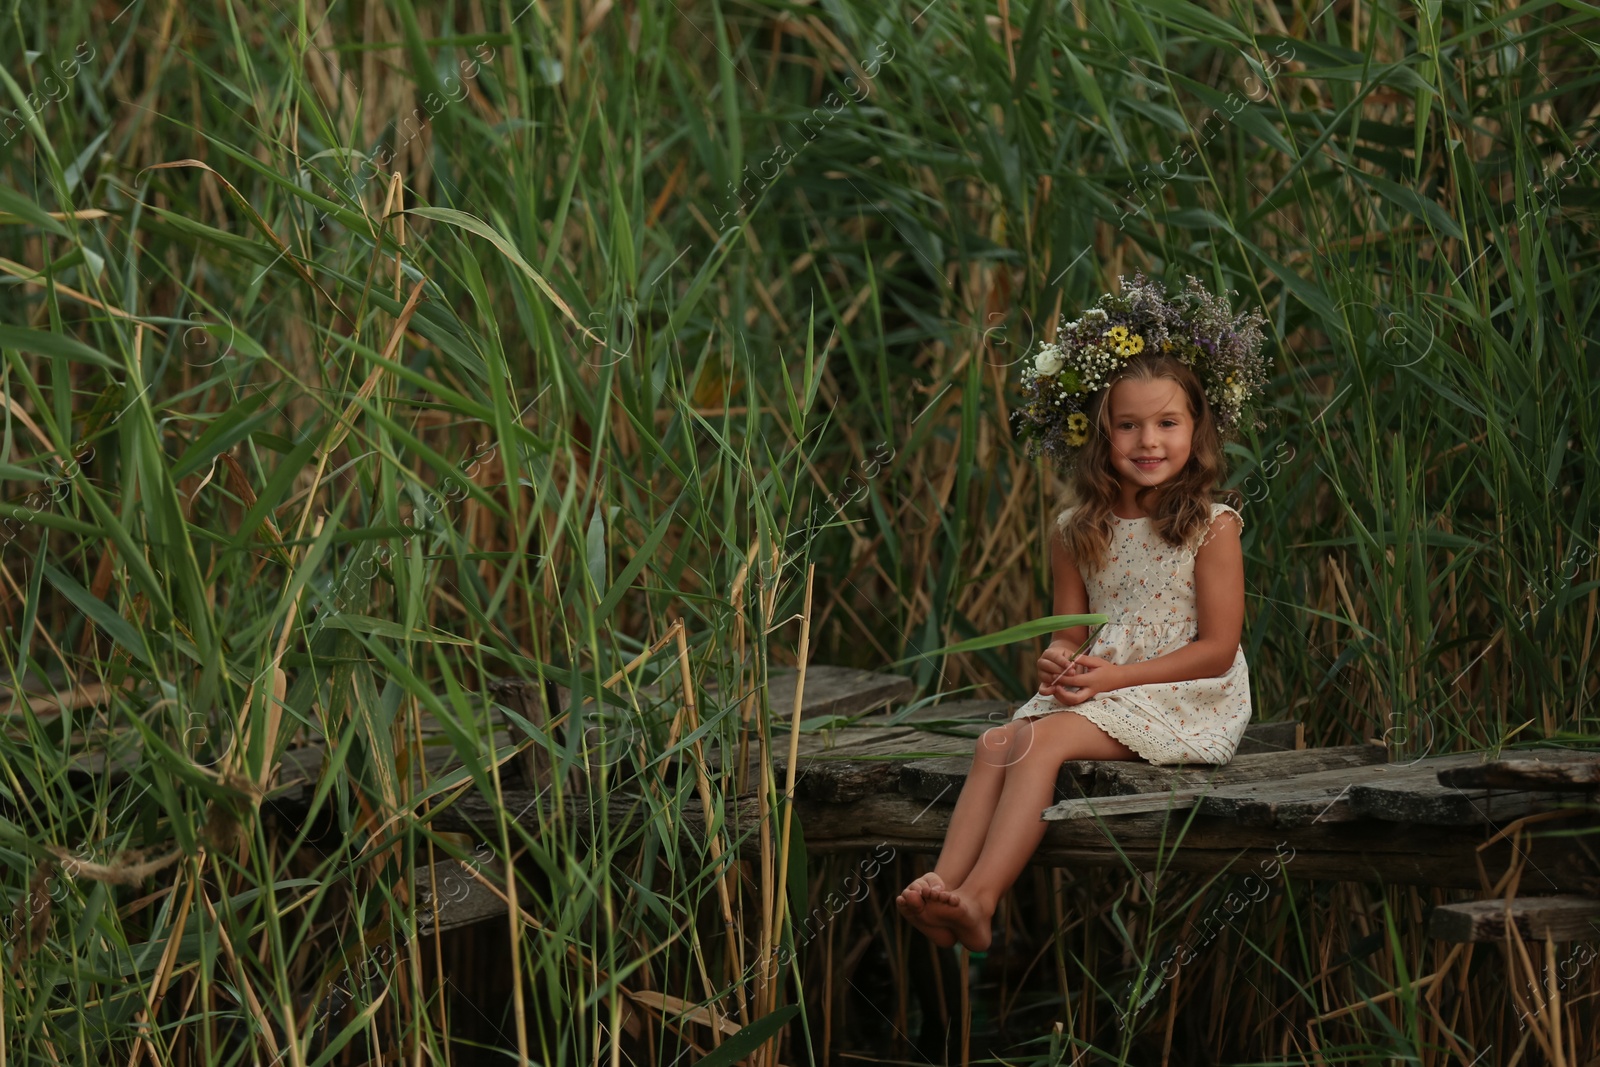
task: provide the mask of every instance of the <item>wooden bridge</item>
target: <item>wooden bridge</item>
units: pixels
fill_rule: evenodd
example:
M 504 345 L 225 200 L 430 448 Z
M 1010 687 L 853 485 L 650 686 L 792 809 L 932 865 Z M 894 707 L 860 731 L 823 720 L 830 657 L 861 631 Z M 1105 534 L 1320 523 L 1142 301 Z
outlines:
M 1497 939 L 1510 919 L 1525 937 L 1593 937 L 1590 919 L 1600 918 L 1600 750 L 1532 749 L 1500 754 L 1457 753 L 1395 759 L 1378 743 L 1306 749 L 1298 722 L 1252 723 L 1234 759 L 1227 765 L 1158 767 L 1139 761 L 1069 761 L 1060 770 L 1056 803 L 1041 814 L 1050 823 L 1034 862 L 1055 866 L 1244 873 L 1260 861 L 1293 856 L 1287 868 L 1297 877 L 1415 884 L 1479 891 L 1483 901 L 1435 908 L 1429 929 L 1437 937 L 1455 940 Z M 900 852 L 937 853 L 981 730 L 1008 720 L 1014 701 L 962 700 L 912 708 L 913 684 L 904 676 L 815 665 L 805 673 L 794 803 L 808 851 L 825 852 L 891 846 Z M 521 752 L 503 763 L 504 810 L 548 815 L 549 791 L 530 787 L 548 776 L 548 757 L 508 723 L 507 708 L 538 725 L 565 709 L 565 694 L 552 685 L 543 698 L 523 682 L 493 685 L 485 705 L 500 709 L 495 752 Z M 316 740 L 287 752 L 267 802 L 291 817 L 308 809 L 325 761 L 325 747 Z M 503 913 L 505 904 L 480 878 L 444 876 L 467 891 L 440 900 L 441 930 Z M 435 829 L 497 839 L 495 805 L 469 788 L 432 820 Z M 424 733 L 427 771 L 434 778 L 459 766 L 457 751 L 435 723 Z M 758 800 L 748 793 L 723 813 L 736 834 L 756 826 Z M 106 748 L 80 760 L 81 774 L 113 773 L 132 756 Z M 774 675 L 769 704 L 782 713 L 792 708 L 797 674 Z M 681 813 L 680 833 L 703 840 L 703 815 L 696 800 Z M 780 713 L 771 744 L 775 754 L 789 752 L 788 716 Z M 610 818 L 643 821 L 644 812 L 611 800 Z M 744 832 L 739 848 L 754 856 L 755 836 Z

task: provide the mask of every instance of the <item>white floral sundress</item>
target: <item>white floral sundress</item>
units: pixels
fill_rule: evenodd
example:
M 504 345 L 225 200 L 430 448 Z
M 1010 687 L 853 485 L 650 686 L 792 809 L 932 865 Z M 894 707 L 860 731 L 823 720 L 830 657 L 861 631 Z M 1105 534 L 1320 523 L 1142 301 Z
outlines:
M 1186 763 L 1225 764 L 1232 759 L 1252 714 L 1248 668 L 1242 645 L 1227 672 L 1221 676 L 1125 687 L 1096 695 L 1082 704 L 1068 705 L 1047 694 L 1037 694 L 1017 709 L 1012 718 L 1029 718 L 1065 711 L 1077 712 L 1154 765 Z M 1130 520 L 1114 516 L 1115 525 L 1104 568 L 1084 576 L 1090 612 L 1108 615 L 1108 623 L 1100 629 L 1087 653 L 1118 664 L 1147 660 L 1173 651 L 1198 638 L 1193 552 L 1170 547 L 1153 528 L 1148 517 Z M 1211 522 L 1224 510 L 1240 513 L 1226 504 L 1212 503 Z M 1058 530 L 1074 509 L 1067 507 L 1057 519 Z

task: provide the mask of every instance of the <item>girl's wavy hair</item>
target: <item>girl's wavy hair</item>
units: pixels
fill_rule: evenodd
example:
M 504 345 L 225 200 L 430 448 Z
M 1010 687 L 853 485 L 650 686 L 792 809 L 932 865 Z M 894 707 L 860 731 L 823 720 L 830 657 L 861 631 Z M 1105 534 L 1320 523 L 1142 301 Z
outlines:
M 1177 549 L 1193 544 L 1209 525 L 1211 496 L 1226 470 L 1218 424 L 1194 369 L 1170 356 L 1152 353 L 1132 356 L 1092 398 L 1088 407 L 1090 430 L 1073 467 L 1070 489 L 1076 509 L 1058 520 L 1058 531 L 1082 572 L 1102 569 L 1114 530 L 1113 505 L 1120 496 L 1120 479 L 1111 461 L 1109 397 L 1118 381 L 1175 381 L 1187 398 L 1194 427 L 1190 455 L 1182 471 L 1161 486 L 1144 486 L 1134 496 L 1140 507 L 1151 517 L 1153 530 L 1168 544 Z

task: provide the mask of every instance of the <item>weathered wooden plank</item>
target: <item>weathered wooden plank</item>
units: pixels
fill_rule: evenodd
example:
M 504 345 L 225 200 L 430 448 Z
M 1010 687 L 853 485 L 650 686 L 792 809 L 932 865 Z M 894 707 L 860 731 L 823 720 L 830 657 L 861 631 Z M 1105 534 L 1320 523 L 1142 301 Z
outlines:
M 1204 814 L 1235 818 L 1261 826 L 1288 826 L 1306 820 L 1333 822 L 1368 817 L 1435 824 L 1463 824 L 1494 823 L 1560 805 L 1554 796 L 1531 796 L 1532 790 L 1492 795 L 1462 793 L 1448 785 L 1460 770 L 1481 767 L 1481 756 L 1474 753 L 1454 753 L 1406 763 L 1379 764 L 1343 778 L 1332 772 L 1298 777 L 1281 790 L 1266 785 L 1252 789 L 1220 790 L 1199 802 Z
M 921 747 L 923 751 L 950 752 L 965 767 L 979 737 L 988 729 L 1008 723 L 1017 701 L 970 699 L 923 707 L 911 712 L 893 710 L 867 717 L 852 725 L 851 730 L 878 722 L 893 723 L 898 727 L 911 726 L 927 741 Z M 904 744 L 904 760 L 896 764 L 901 768 L 908 762 L 922 762 L 928 759 L 941 760 L 947 757 L 918 757 L 919 744 Z M 891 792 L 897 787 L 891 780 L 885 787 Z
M 882 788 L 894 790 L 897 764 L 883 763 L 884 757 L 898 757 L 901 761 L 919 758 L 926 753 L 971 753 L 977 735 L 988 726 L 988 716 L 1009 706 L 1005 702 L 983 701 L 961 701 L 935 708 L 922 708 L 903 719 L 887 713 L 869 716 L 847 727 L 803 735 L 799 749 L 802 759 L 797 774 L 814 776 L 853 775 L 860 769 L 846 764 L 853 759 L 872 760 L 875 766 L 869 777 L 882 779 Z M 775 738 L 775 767 L 780 777 L 787 765 L 786 748 Z M 840 801 L 858 795 L 853 788 L 840 792 L 815 793 L 815 800 L 835 795 Z
M 1074 773 L 1088 779 L 1092 771 L 1096 795 L 1135 794 L 1289 778 L 1385 763 L 1388 751 L 1380 745 L 1356 745 L 1237 755 L 1226 765 L 1191 764 L 1174 766 L 1156 766 L 1143 761 L 1074 761 L 1093 764 L 1093 768 L 1074 766 Z
M 412 876 L 420 933 L 443 932 L 507 915 L 508 909 L 505 901 L 475 877 L 464 864 L 453 858 L 435 862 L 432 874 L 425 864 L 418 867 Z
M 1048 821 L 1101 817 L 1108 815 L 1185 809 L 1194 806 L 1202 796 L 1223 786 L 1265 781 L 1287 787 L 1307 775 L 1335 772 L 1375 764 L 1385 758 L 1386 750 L 1375 744 L 1236 756 L 1229 764 L 1212 767 L 1196 766 L 1158 767 L 1145 763 L 1104 761 L 1095 768 L 1097 790 L 1092 796 L 1066 799 L 1045 810 L 1043 817 Z
M 911 732 L 912 724 L 887 723 L 886 712 L 914 696 L 914 682 L 904 676 L 826 665 L 808 666 L 801 708 L 801 722 L 829 716 L 849 717 L 860 716 L 851 726 L 803 732 L 799 742 L 802 755 L 865 744 L 886 736 L 882 731 L 892 731 L 896 736 Z M 774 714 L 771 736 L 772 752 L 787 761 L 797 671 L 774 671 L 769 681 L 769 701 Z M 716 772 L 722 765 L 722 754 L 713 750 L 707 754 L 709 768 Z M 749 757 L 751 775 L 756 773 L 757 748 L 753 728 Z M 715 684 L 707 686 L 714 693 Z
M 840 804 L 854 802 L 867 795 L 896 791 L 901 765 L 889 760 L 879 761 L 852 761 L 824 771 L 813 766 L 800 770 L 795 785 L 796 796 L 803 799 Z
M 897 791 L 901 769 L 908 759 L 932 753 L 970 753 L 974 743 L 971 738 L 913 730 L 909 734 L 847 749 L 840 755 L 824 753 L 801 759 L 797 768 L 796 797 L 843 804 L 871 793 Z M 777 760 L 774 772 L 782 777 L 787 760 Z
M 799 752 L 802 758 L 819 757 L 843 758 L 845 753 L 917 735 L 919 731 L 914 726 L 894 726 L 881 725 L 852 727 L 801 734 Z M 773 734 L 772 745 L 775 757 L 787 758 L 789 731 L 785 730 Z
M 896 675 L 825 666 L 809 668 L 802 709 L 803 720 L 830 714 L 849 715 L 883 706 L 910 694 L 910 680 Z M 485 687 L 487 695 L 537 726 L 549 721 L 566 708 L 570 691 L 547 679 L 543 700 L 538 697 L 538 680 L 508 678 L 491 680 Z M 801 734 L 801 754 L 838 753 L 857 746 L 876 744 L 890 738 L 915 735 L 915 726 L 878 723 Z M 511 769 L 511 778 L 522 783 L 545 783 L 552 771 L 551 757 L 541 744 L 528 745 Z M 774 674 L 773 696 L 792 703 L 796 673 Z M 787 719 L 782 719 L 773 733 L 773 752 L 787 754 L 788 738 Z M 501 749 L 527 739 L 521 729 L 505 718 L 511 733 L 496 733 Z M 426 713 L 418 726 L 425 739 L 439 740 L 445 730 Z M 442 756 L 429 758 L 429 768 L 436 773 L 453 765 Z M 302 755 L 291 771 L 310 776 L 306 755 Z M 706 754 L 712 770 L 720 765 L 719 754 L 713 745 Z M 752 744 L 751 760 L 757 758 Z
M 1578 895 L 1562 894 L 1545 896 L 1518 897 L 1511 900 L 1486 900 L 1446 904 L 1433 909 L 1429 919 L 1428 932 L 1432 938 L 1456 942 L 1478 942 L 1499 941 L 1507 937 L 1508 921 L 1523 939 L 1542 942 L 1548 937 L 1554 941 L 1600 938 L 1600 899 Z
M 898 765 L 899 791 L 916 798 L 930 801 L 948 798 L 948 802 L 953 804 L 969 772 L 972 759 L 969 754 L 946 757 L 912 760 Z
M 1477 759 L 1474 753 L 1459 753 L 1407 763 L 1381 763 L 1297 776 L 1291 779 L 1260 781 L 1224 786 L 1203 795 L 1197 801 L 1199 812 L 1209 816 L 1234 819 L 1246 825 L 1277 828 L 1323 823 L 1347 822 L 1361 817 L 1351 804 L 1350 794 L 1354 785 L 1387 781 L 1417 782 L 1430 781 L 1440 768 L 1462 765 Z
M 1126 761 L 1069 760 L 1065 762 L 1057 780 L 1057 796 L 1064 797 L 1162 791 L 1205 783 L 1215 777 L 1217 781 L 1245 781 L 1282 776 L 1286 767 L 1292 772 L 1308 772 L 1380 762 L 1386 758 L 1386 750 L 1377 744 L 1280 752 L 1241 753 L 1221 768 L 1204 765 L 1157 767 L 1140 760 Z M 970 768 L 970 757 L 915 761 L 904 765 L 900 779 L 900 791 L 929 801 L 939 797 L 953 804 Z M 1273 732 L 1281 724 L 1250 724 L 1245 736 L 1263 726 L 1274 729 L 1263 731 L 1268 738 L 1282 734 Z
M 1502 790 L 1465 790 L 1439 784 L 1437 776 L 1431 777 L 1353 784 L 1348 795 L 1353 814 L 1384 820 L 1443 825 L 1497 825 L 1534 812 L 1560 807 L 1563 803 L 1563 794 L 1548 791 Z
M 1461 788 L 1494 788 L 1568 790 L 1580 791 L 1600 789 L 1600 752 L 1549 748 L 1529 750 L 1499 759 L 1442 771 L 1439 777 L 1440 784 Z
M 857 749 L 876 745 L 890 740 L 912 736 L 917 732 L 913 726 L 894 726 L 881 723 L 871 726 L 858 726 L 801 733 L 798 749 L 803 769 L 805 761 L 813 757 L 825 758 L 837 761 L 846 759 Z M 772 762 L 779 781 L 783 780 L 787 769 L 790 731 L 774 731 L 771 740 Z M 747 781 L 756 781 L 762 772 L 758 740 L 752 730 L 748 751 Z M 706 752 L 708 770 L 717 774 L 723 765 L 723 755 L 718 746 L 712 746 Z M 737 759 L 736 752 L 729 754 Z
M 802 765 L 797 774 L 801 774 L 805 762 L 813 757 L 835 761 L 847 760 L 857 749 L 867 748 L 897 739 L 914 736 L 919 732 L 912 726 L 889 726 L 881 723 L 870 727 L 860 726 L 802 733 L 798 749 Z M 789 730 L 774 733 L 771 743 L 773 767 L 780 781 L 785 777 L 788 759 Z M 759 746 L 756 737 L 752 733 L 748 753 L 747 781 L 755 781 L 761 773 Z M 708 769 L 715 773 L 722 767 L 722 754 L 716 747 L 707 750 Z
M 875 759 L 888 758 L 903 761 L 928 755 L 969 754 L 974 750 L 974 742 L 972 738 L 919 730 L 912 730 L 904 734 L 882 738 L 848 748 L 812 753 L 801 758 L 805 761 L 823 764 L 849 759 Z
M 802 702 L 802 719 L 826 715 L 850 716 L 905 702 L 914 696 L 915 685 L 911 678 L 883 672 L 827 665 L 811 665 L 807 667 Z M 771 673 L 768 684 L 770 705 L 778 719 L 786 721 L 792 712 L 799 672 L 787 670 Z
M 887 710 L 862 719 L 864 725 L 881 718 L 903 725 L 929 726 L 944 725 L 953 728 L 971 730 L 975 727 L 1000 726 L 1009 721 L 1016 707 L 1020 706 L 1020 702 L 1008 700 L 980 699 L 960 699 L 939 704 L 922 707 L 913 711 Z
M 327 754 L 325 744 L 318 742 L 286 750 L 280 759 L 276 781 L 268 790 L 282 803 L 293 805 L 310 803 L 324 770 Z M 423 742 L 423 758 L 429 779 L 434 780 L 464 765 L 459 753 L 452 745 L 437 738 L 433 743 Z M 510 755 L 514 747 L 513 735 L 507 730 L 498 730 L 493 737 L 496 757 L 505 762 L 502 773 L 509 782 L 526 784 L 514 774 L 515 765 Z M 422 788 L 422 770 L 413 764 L 411 768 L 411 783 L 414 793 Z M 487 742 L 477 756 L 487 765 L 491 760 Z
M 899 790 L 907 795 L 929 801 L 938 800 L 954 805 L 970 771 L 975 747 L 970 745 L 957 755 L 909 760 L 900 764 Z M 1092 769 L 1096 765 L 1095 761 L 1067 761 L 1058 773 L 1056 788 L 1056 796 L 1064 798 L 1082 795 L 1074 775 L 1086 766 Z
M 829 716 L 861 716 L 902 703 L 915 694 L 914 682 L 905 676 L 829 665 L 814 665 L 807 668 L 801 708 L 802 721 Z M 493 696 L 536 724 L 553 718 L 569 701 L 568 690 L 547 681 L 547 692 L 554 693 L 554 699 L 536 700 L 537 681 L 516 678 L 494 679 L 485 687 Z M 775 714 L 772 742 L 773 752 L 787 755 L 790 719 L 799 673 L 792 668 L 773 672 L 769 679 L 768 699 Z M 854 728 L 803 733 L 799 742 L 803 753 L 861 744 L 878 738 L 862 736 Z M 549 756 L 536 744 L 525 751 L 520 767 L 527 781 L 540 781 L 550 773 Z M 713 746 L 706 754 L 709 770 L 720 769 L 722 754 Z M 706 685 L 707 693 L 717 693 L 718 687 L 714 680 Z M 641 692 L 657 693 L 657 685 L 641 687 Z M 898 732 L 910 732 L 910 725 L 890 727 Z M 750 758 L 755 761 L 755 746 L 752 742 Z M 884 728 L 879 724 L 869 728 L 874 732 Z
M 37 672 L 30 672 L 23 678 L 20 692 L 8 684 L 0 684 L 0 720 L 24 718 L 29 713 L 40 718 L 56 717 L 63 709 L 74 710 L 103 703 L 106 697 L 105 685 L 98 681 L 86 681 L 76 685 L 70 684 L 64 674 L 55 671 L 41 677 Z
M 1192 808 L 1203 793 L 1204 789 L 1184 789 L 1167 792 L 1156 792 L 1072 798 L 1061 801 L 1044 810 L 1042 817 L 1047 821 L 1062 821 L 1166 811 L 1179 811 Z

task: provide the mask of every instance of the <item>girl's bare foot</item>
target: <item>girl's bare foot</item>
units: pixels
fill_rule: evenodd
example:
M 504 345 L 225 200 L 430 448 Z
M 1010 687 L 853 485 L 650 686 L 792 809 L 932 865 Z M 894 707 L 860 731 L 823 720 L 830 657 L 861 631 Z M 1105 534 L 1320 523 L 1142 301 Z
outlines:
M 992 909 L 984 910 L 976 899 L 969 897 L 963 898 L 958 891 L 936 890 L 925 895 L 922 916 L 924 921 L 952 932 L 957 940 L 970 951 L 979 952 L 987 950 L 992 940 Z
M 915 888 L 925 898 L 929 892 L 937 890 L 942 891 L 948 888 L 939 874 L 935 871 L 930 871 L 914 880 L 908 888 Z
M 914 880 L 896 899 L 896 905 L 903 917 L 940 947 L 952 947 L 957 939 L 954 931 L 944 926 L 928 922 L 925 912 L 927 893 L 944 892 L 944 883 L 938 874 L 930 872 Z

